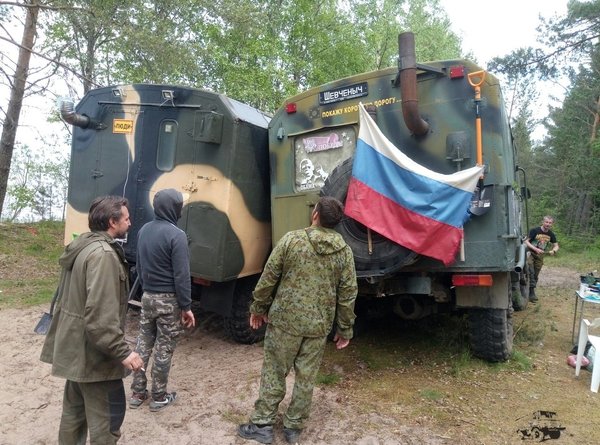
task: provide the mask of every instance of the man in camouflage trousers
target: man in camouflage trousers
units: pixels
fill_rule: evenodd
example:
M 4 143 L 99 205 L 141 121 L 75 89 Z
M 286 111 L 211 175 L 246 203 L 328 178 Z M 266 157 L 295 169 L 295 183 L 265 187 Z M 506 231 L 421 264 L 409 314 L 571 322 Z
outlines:
M 187 235 L 176 224 L 181 215 L 183 204 L 183 194 L 173 189 L 165 189 L 156 193 L 153 202 L 155 219 L 142 227 L 138 234 L 137 257 L 136 267 L 143 293 L 141 301 L 142 307 L 139 333 L 136 350 L 140 355 L 144 363 L 144 368 L 134 373 L 131 388 L 133 392 L 129 402 L 130 408 L 138 408 L 148 398 L 146 368 L 153 350 L 152 385 L 150 411 L 159 411 L 176 400 L 176 392 L 167 393 L 167 385 L 172 358 L 178 338 L 183 331 L 183 327 L 194 327 L 195 319 L 191 309 L 191 284 Z
M 283 418 L 284 433 L 287 443 L 296 443 L 309 416 L 314 385 L 323 354 L 328 334 L 336 317 L 336 332 L 334 338 L 337 349 L 345 348 L 353 337 L 354 305 L 357 293 L 357 284 L 352 251 L 340 234 L 333 230 L 343 217 L 343 206 L 336 198 L 322 197 L 312 211 L 310 227 L 290 232 L 283 236 L 272 252 L 253 294 L 253 302 L 250 308 L 250 325 L 256 329 L 268 322 L 264 344 L 264 357 L 259 394 L 249 423 L 240 425 L 237 432 L 241 437 L 268 444 L 273 442 L 273 428 L 279 404 L 284 398 L 286 390 L 286 377 L 293 366 L 295 374 L 294 388 L 290 404 Z

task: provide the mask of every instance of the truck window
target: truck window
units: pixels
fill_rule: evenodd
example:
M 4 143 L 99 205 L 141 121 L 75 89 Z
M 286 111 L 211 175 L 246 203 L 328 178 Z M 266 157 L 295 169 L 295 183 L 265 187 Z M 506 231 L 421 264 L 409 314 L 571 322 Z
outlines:
M 354 128 L 349 126 L 332 129 L 328 129 L 296 136 L 294 145 L 295 149 L 295 159 L 296 189 L 301 191 L 321 188 L 332 170 L 344 160 L 352 156 L 356 143 L 356 132 Z
M 174 165 L 178 130 L 178 123 L 174 120 L 163 120 L 160 125 L 158 143 L 156 164 L 158 169 L 162 171 L 169 171 L 173 169 Z

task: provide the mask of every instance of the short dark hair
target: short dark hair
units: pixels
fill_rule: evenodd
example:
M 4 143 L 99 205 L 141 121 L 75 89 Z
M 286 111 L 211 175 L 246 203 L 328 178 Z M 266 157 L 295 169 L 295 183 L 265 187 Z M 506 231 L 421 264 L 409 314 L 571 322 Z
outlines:
M 122 216 L 122 208 L 128 206 L 128 201 L 126 198 L 118 196 L 101 196 L 93 200 L 89 209 L 88 222 L 90 230 L 95 232 L 100 231 L 107 231 L 110 227 L 110 220 L 119 220 Z
M 320 198 L 315 207 L 315 211 L 319 212 L 321 226 L 328 228 L 333 228 L 340 223 L 344 215 L 343 210 L 344 210 L 343 205 L 338 199 L 330 196 L 325 196 Z

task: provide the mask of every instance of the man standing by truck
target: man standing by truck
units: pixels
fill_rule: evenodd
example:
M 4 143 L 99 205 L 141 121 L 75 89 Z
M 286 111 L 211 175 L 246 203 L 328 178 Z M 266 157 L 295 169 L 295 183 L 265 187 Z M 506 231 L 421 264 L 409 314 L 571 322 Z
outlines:
M 150 403 L 150 411 L 161 411 L 176 400 L 176 392 L 166 392 L 173 354 L 179 337 L 184 327 L 194 327 L 195 319 L 191 309 L 191 284 L 187 234 L 176 225 L 181 215 L 184 200 L 182 193 L 174 189 L 165 189 L 157 192 L 153 200 L 155 219 L 145 224 L 138 233 L 137 257 L 137 273 L 143 293 L 141 300 L 142 307 L 139 332 L 136 349 L 139 353 L 146 368 L 153 350 L 152 383 L 152 399 Z M 130 408 L 139 408 L 148 397 L 146 373 L 144 369 L 134 373 L 131 387 L 133 394 L 129 401 Z
M 253 294 L 253 302 L 250 308 L 250 324 L 255 330 L 268 322 L 264 344 L 264 357 L 259 394 L 250 422 L 239 426 L 238 433 L 241 437 L 268 444 L 273 442 L 273 427 L 279 404 L 283 400 L 286 390 L 285 378 L 293 366 L 295 373 L 295 380 L 292 399 L 283 419 L 285 440 L 289 443 L 296 443 L 309 416 L 314 385 L 323 354 L 328 334 L 336 317 L 336 331 L 334 339 L 337 349 L 345 348 L 353 337 L 354 305 L 357 293 L 357 284 L 352 251 L 340 234 L 333 230 L 343 216 L 343 207 L 340 201 L 331 197 L 321 197 L 311 215 L 311 226 L 305 229 L 288 232 L 278 243 L 271 254 Z
M 552 216 L 547 215 L 543 217 L 542 225 L 531 229 L 528 236 L 525 241 L 530 253 L 530 257 L 528 258 L 528 262 L 533 273 L 530 273 L 530 279 L 529 300 L 537 303 L 538 299 L 535 293 L 535 289 L 537 285 L 538 278 L 544 262 L 544 254 L 554 255 L 559 249 L 555 233 L 551 230 L 554 220 Z
M 130 225 L 127 199 L 117 196 L 107 196 L 94 199 L 89 210 L 88 223 L 91 231 L 81 234 L 66 247 L 59 260 L 62 270 L 58 292 L 59 303 L 43 346 L 40 360 L 52 364 L 52 375 L 66 378 L 58 444 L 85 444 L 88 429 L 90 444 L 116 444 L 120 437 L 120 428 L 124 419 L 126 407 L 125 392 L 122 379 L 132 370 L 140 369 L 143 364 L 139 354 L 131 351 L 124 337 L 129 285 L 128 280 L 128 267 L 123 250 L 115 239 L 125 237 Z

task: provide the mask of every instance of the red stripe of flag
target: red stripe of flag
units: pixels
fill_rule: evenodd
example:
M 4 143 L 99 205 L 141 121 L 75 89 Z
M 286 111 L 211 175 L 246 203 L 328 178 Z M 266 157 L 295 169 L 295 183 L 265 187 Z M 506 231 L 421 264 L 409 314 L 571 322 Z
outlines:
M 350 180 L 345 208 L 345 214 L 389 239 L 420 254 L 428 256 L 442 261 L 446 266 L 454 262 L 463 234 L 463 230 L 416 213 L 402 206 L 372 189 L 352 176 Z

